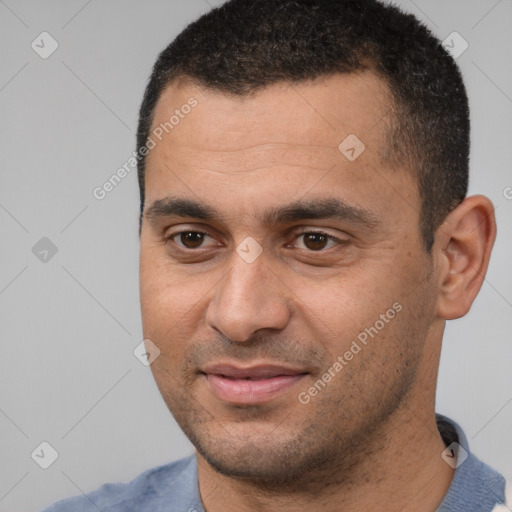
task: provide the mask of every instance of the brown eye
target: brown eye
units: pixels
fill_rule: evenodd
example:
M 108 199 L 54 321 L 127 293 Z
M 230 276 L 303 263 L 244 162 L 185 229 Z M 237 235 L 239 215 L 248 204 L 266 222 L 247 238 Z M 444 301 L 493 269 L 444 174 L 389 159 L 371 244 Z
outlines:
M 206 233 L 198 231 L 183 231 L 178 233 L 177 233 L 170 236 L 169 239 L 173 240 L 178 239 L 179 240 L 178 245 L 185 248 L 189 249 L 193 249 L 198 248 L 202 245 L 205 239 L 205 236 L 209 236 Z
M 329 237 L 321 233 L 307 233 L 302 235 L 304 238 L 304 244 L 308 249 L 315 250 L 319 250 L 324 249 L 328 241 Z
M 188 229 L 184 225 L 185 229 L 164 235 L 164 242 L 165 248 L 171 258 L 173 258 L 184 263 L 197 263 L 204 261 L 213 257 L 223 245 L 214 235 L 200 229 Z
M 336 246 L 344 244 L 345 240 L 336 237 L 327 233 L 318 231 L 307 231 L 305 230 L 296 234 L 295 247 L 307 251 L 326 252 L 323 250 L 327 250 Z

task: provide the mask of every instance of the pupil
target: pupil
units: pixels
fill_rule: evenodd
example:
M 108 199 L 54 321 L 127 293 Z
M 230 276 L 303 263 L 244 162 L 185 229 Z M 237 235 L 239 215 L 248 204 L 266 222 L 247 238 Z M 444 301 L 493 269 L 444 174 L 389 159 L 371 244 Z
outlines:
M 199 247 L 201 244 L 203 240 L 204 235 L 203 233 L 195 232 L 186 232 L 181 234 L 181 240 L 183 244 L 187 247 L 193 247 L 191 248 Z
M 327 240 L 327 236 L 317 233 L 311 233 L 306 235 L 306 246 L 311 249 L 316 250 L 324 248 Z

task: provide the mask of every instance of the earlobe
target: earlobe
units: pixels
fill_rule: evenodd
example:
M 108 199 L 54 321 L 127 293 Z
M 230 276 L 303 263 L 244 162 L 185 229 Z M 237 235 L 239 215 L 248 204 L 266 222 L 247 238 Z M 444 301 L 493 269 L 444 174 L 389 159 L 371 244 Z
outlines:
M 446 320 L 459 318 L 467 314 L 483 283 L 488 266 L 491 252 L 496 236 L 496 225 L 494 213 L 494 207 L 489 199 L 481 195 L 475 195 L 467 198 L 448 215 L 436 234 L 436 243 L 433 248 L 437 253 L 439 276 L 439 288 L 437 310 L 439 316 Z

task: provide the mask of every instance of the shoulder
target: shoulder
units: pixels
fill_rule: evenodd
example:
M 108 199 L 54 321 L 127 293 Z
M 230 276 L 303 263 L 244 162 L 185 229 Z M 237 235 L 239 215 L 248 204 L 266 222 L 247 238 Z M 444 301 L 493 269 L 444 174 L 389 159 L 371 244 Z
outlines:
M 439 431 L 447 447 L 441 455 L 446 462 L 455 469 L 450 486 L 440 506 L 436 512 L 447 512 L 472 510 L 502 512 L 500 506 L 506 502 L 507 498 L 505 490 L 506 481 L 503 475 L 482 461 L 470 450 L 468 442 L 463 430 L 456 422 L 442 415 L 437 414 L 437 423 Z M 447 451 L 452 453 L 446 458 Z
M 505 490 L 504 492 L 505 494 L 503 503 L 497 504 L 491 512 L 509 512 L 512 508 L 512 480 L 507 480 Z
M 128 483 L 107 483 L 89 493 L 61 500 L 45 508 L 40 512 L 96 512 L 100 509 L 104 512 L 131 511 L 141 510 L 141 507 L 149 507 L 156 512 L 160 510 L 169 510 L 169 503 L 175 504 L 176 509 L 186 511 L 190 508 L 194 508 L 199 497 L 197 482 L 197 470 L 196 457 L 193 455 L 174 462 L 152 468 L 144 472 Z

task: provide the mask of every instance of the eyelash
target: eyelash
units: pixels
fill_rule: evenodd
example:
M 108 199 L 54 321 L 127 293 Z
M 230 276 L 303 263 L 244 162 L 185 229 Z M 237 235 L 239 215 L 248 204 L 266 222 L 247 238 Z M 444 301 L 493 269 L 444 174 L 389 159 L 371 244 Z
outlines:
M 165 241 L 174 243 L 178 246 L 180 251 L 187 252 L 193 252 L 196 250 L 201 250 L 202 246 L 196 249 L 192 249 L 186 248 L 176 243 L 173 239 L 179 236 L 184 233 L 189 233 L 200 234 L 212 237 L 208 232 L 198 229 L 192 230 L 186 230 L 174 233 L 173 233 L 165 238 Z M 310 230 L 304 230 L 294 234 L 294 240 L 299 238 L 304 235 L 309 234 L 316 234 L 325 236 L 329 241 L 333 241 L 340 245 L 347 242 L 346 240 L 343 240 L 322 231 Z M 301 249 L 313 253 L 321 253 L 326 251 L 330 248 L 326 249 L 321 249 L 316 251 L 308 249 Z

